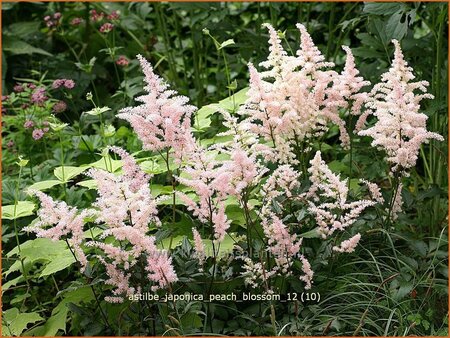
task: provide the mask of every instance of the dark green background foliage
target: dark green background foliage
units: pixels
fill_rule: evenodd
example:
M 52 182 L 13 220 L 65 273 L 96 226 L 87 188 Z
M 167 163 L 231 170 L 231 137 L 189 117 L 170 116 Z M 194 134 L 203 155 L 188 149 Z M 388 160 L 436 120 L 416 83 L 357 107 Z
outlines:
M 45 190 L 55 198 L 65 198 L 68 204 L 83 208 L 95 200 L 95 192 L 78 185 L 78 178 L 69 182 L 55 181 L 54 168 L 62 164 L 75 167 L 99 161 L 103 142 L 98 117 L 81 114 L 93 107 L 85 98 L 87 92 L 92 92 L 97 105 L 112 108 L 102 117 L 116 130 L 106 143 L 122 146 L 132 153 L 141 151 L 141 144 L 127 124 L 113 117 L 121 108 L 132 105 L 133 98 L 142 92 L 142 76 L 135 54 L 143 54 L 155 67 L 155 72 L 198 107 L 217 102 L 248 86 L 247 62 L 257 64 L 268 56 L 267 31 L 260 25 L 266 21 L 284 33 L 283 43 L 289 53 L 300 45 L 296 22 L 305 24 L 314 41 L 325 56 L 340 70 L 345 60 L 341 45 L 351 46 L 360 73 L 374 85 L 389 67 L 393 52 L 392 39 L 399 39 L 407 61 L 414 69 L 417 79 L 429 81 L 434 100 L 423 100 L 422 110 L 428 117 L 427 128 L 444 136 L 445 142 L 431 142 L 423 147 L 418 162 L 403 188 L 404 210 L 394 228 L 369 227 L 377 220 L 375 212 L 369 213 L 354 226 L 365 231 L 359 248 L 352 254 L 332 256 L 319 239 L 312 243 L 318 255 L 310 258 L 313 269 L 317 268 L 313 290 L 321 294 L 321 302 L 274 304 L 276 323 L 271 323 L 271 302 L 224 303 L 178 302 L 175 306 L 132 303 L 113 305 L 101 301 L 101 306 L 110 322 L 109 327 L 99 320 L 101 314 L 88 283 L 99 292 L 105 286 L 95 270 L 81 276 L 66 249 L 55 247 L 46 242 L 24 243 L 34 237 L 19 231 L 34 219 L 32 210 L 21 204 L 21 217 L 8 217 L 3 209 L 2 242 L 3 276 L 8 283 L 3 296 L 3 331 L 5 335 L 32 334 L 104 335 L 199 334 L 269 335 L 447 335 L 448 259 L 447 251 L 448 169 L 447 153 L 448 107 L 448 7 L 447 3 L 176 3 L 3 3 L 2 95 L 11 95 L 15 83 L 26 82 L 49 85 L 56 78 L 74 79 L 76 86 L 70 93 L 67 111 L 57 117 L 70 125 L 61 132 L 50 134 L 41 142 L 35 142 L 24 128 L 19 112 L 8 108 L 3 113 L 2 206 L 28 199 L 25 189 L 36 182 L 50 182 Z M 172 254 L 180 281 L 176 293 L 203 291 L 203 279 L 191 254 L 192 247 L 187 239 L 193 220 L 180 210 L 176 224 L 169 223 L 170 210 L 161 210 L 160 218 L 167 223 L 167 230 L 157 232 L 157 239 L 176 238 L 178 245 Z M 389 185 L 382 153 L 370 147 L 370 139 L 360 138 L 354 142 L 354 160 L 358 174 L 383 186 Z M 349 176 L 348 155 L 337 143 L 337 131 L 332 129 L 326 136 L 321 150 L 332 170 Z M 195 134 L 211 144 L 222 127 L 220 114 L 195 117 L 201 126 Z M 89 21 L 89 12 L 94 9 L 98 12 L 121 11 L 112 32 L 105 35 L 98 32 L 99 25 Z M 244 291 L 242 279 L 228 278 L 226 271 L 213 292 Z M 62 23 L 56 30 L 45 27 L 44 16 L 62 12 Z M 298 281 L 293 278 L 277 283 L 283 292 L 303 291 Z M 166 169 L 161 169 L 155 179 L 163 191 L 167 184 Z M 115 62 L 121 54 L 130 60 L 128 67 L 119 67 Z M 232 229 L 238 228 L 243 216 L 235 209 Z M 31 162 L 19 170 L 16 163 L 19 154 Z M 85 19 L 81 25 L 73 27 L 70 23 L 76 16 Z M 26 253 L 13 252 L 18 240 Z M 235 41 L 220 49 L 216 47 L 230 39 Z M 69 98 L 57 91 L 54 100 Z M 57 266 L 51 265 L 52 261 L 62 262 Z M 5 146 L 12 140 L 15 147 Z M 164 166 L 155 162 L 157 169 Z

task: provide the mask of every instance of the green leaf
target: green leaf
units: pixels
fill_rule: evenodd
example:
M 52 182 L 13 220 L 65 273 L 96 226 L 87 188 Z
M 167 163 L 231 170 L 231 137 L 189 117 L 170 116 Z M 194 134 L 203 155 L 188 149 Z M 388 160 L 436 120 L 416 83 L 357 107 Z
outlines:
M 196 130 L 200 130 L 208 128 L 211 124 L 211 121 L 210 116 L 212 115 L 220 109 L 220 106 L 217 104 L 210 104 L 205 106 L 204 106 L 197 111 L 194 121 L 194 127 Z
M 3 335 L 7 335 L 16 336 L 20 335 L 26 328 L 28 324 L 34 323 L 43 319 L 37 312 L 25 313 L 19 313 L 19 311 L 16 307 L 3 312 L 2 318 L 6 325 L 2 327 Z
M 215 249 L 218 257 L 224 256 L 232 252 L 234 247 L 235 242 L 231 236 L 232 235 L 234 236 L 236 235 L 232 233 L 230 236 L 230 234 L 226 234 L 223 241 L 218 244 L 217 245 L 217 241 L 214 242 Z M 214 256 L 213 246 L 212 245 L 212 241 L 208 239 L 203 239 L 203 241 L 205 248 L 205 253 L 207 257 L 211 257 Z
M 59 271 L 63 270 L 67 268 L 74 263 L 75 263 L 75 259 L 71 253 L 69 254 L 71 255 L 65 254 L 67 255 L 59 255 L 53 260 L 48 264 L 46 266 L 42 272 L 41 271 L 40 277 L 42 277 L 53 274 Z
M 111 110 L 111 108 L 104 106 L 106 107 L 97 107 L 89 111 L 85 112 L 86 114 L 94 116 L 100 115 L 107 111 Z
M 318 227 L 315 228 L 307 232 L 303 233 L 298 236 L 301 238 L 320 238 L 321 236 L 318 231 Z
M 28 201 L 18 201 L 16 206 L 14 205 L 10 205 L 2 206 L 2 219 L 14 220 L 15 219 L 28 216 L 33 215 L 33 211 L 35 207 L 35 203 Z
M 115 160 L 113 159 L 108 155 L 95 162 L 90 164 L 90 166 L 98 169 L 102 169 L 111 172 L 115 172 L 122 167 L 122 161 L 120 160 Z
M 5 34 L 9 35 L 13 35 L 18 37 L 22 39 L 25 38 L 30 37 L 30 35 L 34 34 L 38 31 L 40 24 L 40 23 L 37 19 L 36 21 L 32 21 L 26 22 L 23 21 L 14 23 L 8 26 L 5 31 Z
M 401 40 L 406 35 L 408 27 L 408 24 L 406 18 L 402 23 L 401 20 L 403 16 L 403 13 L 394 13 L 389 19 L 386 25 L 386 34 L 388 39 L 390 40 L 394 39 Z
M 201 318 L 198 314 L 192 312 L 188 312 L 182 316 L 180 320 L 182 325 L 183 329 L 192 328 L 198 328 L 196 329 L 203 327 L 203 322 Z
M 219 48 L 217 49 L 219 50 L 228 46 L 236 44 L 235 43 L 233 39 L 229 39 L 221 43 Z
M 225 109 L 229 111 L 233 111 L 247 100 L 247 93 L 249 88 L 244 88 L 233 95 L 222 100 L 218 103 L 220 107 L 220 108 Z
M 65 166 L 61 166 L 54 169 L 54 174 L 60 181 L 64 183 L 69 181 L 70 179 L 79 175 L 89 168 L 87 167 L 83 167 Z
M 380 3 L 374 2 L 368 2 L 363 5 L 365 6 L 364 7 L 363 12 L 365 13 L 379 15 L 391 15 L 401 10 L 404 8 L 403 4 L 399 3 L 388 3 L 378 2 Z
M 55 241 L 45 238 L 39 238 L 27 241 L 21 244 L 20 249 L 21 247 L 20 253 L 17 246 L 6 254 L 7 257 L 11 257 L 14 255 L 19 255 L 27 264 L 42 263 L 44 267 L 41 273 L 40 277 L 46 276 L 65 269 L 74 263 L 75 259 L 64 241 Z M 17 269 L 11 265 L 10 271 L 9 269 L 6 274 L 9 274 L 11 269 Z
M 43 191 L 51 188 L 56 185 L 60 184 L 61 182 L 57 180 L 44 180 L 46 181 L 37 182 L 28 187 L 28 190 L 34 190 Z
M 170 244 L 172 249 L 182 244 L 183 238 L 186 236 L 175 236 L 177 237 L 172 237 L 166 238 L 160 241 L 161 242 L 157 244 L 157 248 L 160 249 L 169 249 Z M 172 244 L 171 242 L 172 240 Z
M 39 54 L 47 56 L 53 56 L 50 53 L 40 48 L 37 48 L 20 39 L 16 37 L 9 37 L 5 35 L 3 41 L 3 51 L 7 51 L 13 55 L 34 54 Z
M 97 189 L 97 184 L 95 180 L 91 179 L 89 180 L 82 181 L 77 183 L 77 185 L 88 188 L 89 189 Z

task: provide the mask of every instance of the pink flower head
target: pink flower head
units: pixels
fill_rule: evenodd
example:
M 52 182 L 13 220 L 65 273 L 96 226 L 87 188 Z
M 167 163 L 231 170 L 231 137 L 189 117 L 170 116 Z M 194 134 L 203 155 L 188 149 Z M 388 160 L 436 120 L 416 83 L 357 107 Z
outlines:
M 48 21 L 52 18 L 48 15 L 44 17 L 44 21 Z
M 36 85 L 32 83 L 28 83 L 28 88 L 32 90 L 36 89 Z
M 114 25 L 108 22 L 109 23 L 104 23 L 99 29 L 100 32 L 103 33 L 108 33 L 113 30 L 114 26 Z
M 117 65 L 124 67 L 128 66 L 129 62 L 129 61 L 125 56 L 121 55 L 116 62 Z
M 10 149 L 14 147 L 15 144 L 13 140 L 9 140 L 7 143 L 7 147 Z
M 54 80 L 52 84 L 52 88 L 55 89 L 59 88 L 64 85 L 65 81 L 65 79 L 57 79 L 55 80 Z
M 83 21 L 83 19 L 78 17 L 74 18 L 71 21 L 71 25 L 74 26 L 80 25 Z
M 124 108 L 120 112 L 117 117 L 127 120 L 131 125 L 143 144 L 143 149 L 154 151 L 160 151 L 166 149 L 173 149 L 175 153 L 175 157 L 179 159 L 189 151 L 193 150 L 194 140 L 191 131 L 191 115 L 197 108 L 187 104 L 188 98 L 182 96 L 178 96 L 176 92 L 168 89 L 169 86 L 165 83 L 158 76 L 154 74 L 152 66 L 141 55 L 137 55 L 145 76 L 144 80 L 147 84 L 144 88 L 148 93 L 135 99 L 143 104 L 138 106 Z
M 14 92 L 19 93 L 24 91 L 24 88 L 22 84 L 16 84 L 13 88 Z
M 61 18 L 62 14 L 59 12 L 57 12 L 53 14 L 53 18 L 56 20 L 59 20 Z
M 32 136 L 34 140 L 38 140 L 42 138 L 44 135 L 44 131 L 41 129 L 34 129 L 32 133 Z
M 32 93 L 31 98 L 31 102 L 38 105 L 43 105 L 44 102 L 48 100 L 48 98 L 46 95 L 46 89 L 43 87 L 37 87 Z
M 91 13 L 91 17 L 90 17 L 92 21 L 98 21 L 96 22 L 103 20 L 103 19 L 105 15 L 105 13 L 101 12 L 102 13 L 97 13 L 97 12 L 94 8 L 92 11 L 91 9 L 90 15 Z
M 29 129 L 34 127 L 34 122 L 30 120 L 26 120 L 23 126 L 25 127 L 23 128 Z
M 59 113 L 64 112 L 67 108 L 67 104 L 63 101 L 59 101 L 53 105 L 52 109 L 54 113 Z
M 359 131 L 358 135 L 369 136 L 373 139 L 372 146 L 382 149 L 387 153 L 387 161 L 392 164 L 391 172 L 399 171 L 406 175 L 406 170 L 415 166 L 422 143 L 426 143 L 431 139 L 443 141 L 443 137 L 436 133 L 427 131 L 426 126 L 427 115 L 420 113 L 420 101 L 425 98 L 432 99 L 433 95 L 426 93 L 427 81 L 410 82 L 414 79 L 413 71 L 405 60 L 398 40 L 392 40 L 395 47 L 394 59 L 390 69 L 380 77 L 382 81 L 374 86 L 366 106 L 377 119 L 375 125 L 365 130 Z
M 65 79 L 64 82 L 64 87 L 68 89 L 73 89 L 75 86 L 75 82 L 73 80 L 69 79 Z
M 333 251 L 339 252 L 343 253 L 344 252 L 350 253 L 354 251 L 360 240 L 361 236 L 359 233 L 349 239 L 342 242 L 339 246 L 335 246 L 333 247 Z
M 113 10 L 107 17 L 107 19 L 112 21 L 113 20 L 118 20 L 120 18 L 120 14 L 115 10 Z
M 10 97 L 6 95 L 7 96 L 3 95 L 2 94 L 1 99 L 2 102 L 5 101 L 9 100 Z

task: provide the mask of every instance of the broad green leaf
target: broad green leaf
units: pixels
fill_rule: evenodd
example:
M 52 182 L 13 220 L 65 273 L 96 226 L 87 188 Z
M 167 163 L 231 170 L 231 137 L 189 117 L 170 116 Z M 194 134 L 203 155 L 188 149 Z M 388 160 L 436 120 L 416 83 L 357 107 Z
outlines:
M 220 106 L 217 104 L 210 104 L 205 106 L 204 106 L 198 110 L 195 116 L 194 121 L 194 127 L 196 130 L 200 130 L 208 128 L 211 124 L 211 118 L 210 120 L 211 115 L 212 115 L 220 109 Z
M 229 111 L 233 111 L 241 105 L 247 100 L 247 93 L 249 88 L 244 88 L 233 95 L 222 100 L 218 103 L 221 108 Z
M 197 329 L 203 327 L 203 322 L 200 316 L 197 314 L 193 312 L 186 312 L 180 319 L 183 328 L 186 329 L 191 328 L 195 328 Z
M 63 299 L 53 310 L 51 316 L 44 325 L 42 325 L 26 332 L 26 336 L 55 336 L 60 331 L 66 332 L 66 324 L 69 311 L 67 304 L 72 303 L 77 305 L 83 302 L 87 303 L 93 300 L 94 298 L 92 291 L 89 286 L 85 286 L 78 289 L 63 294 Z
M 2 219 L 14 220 L 15 219 L 28 216 L 33 215 L 33 211 L 35 207 L 35 203 L 28 201 L 18 201 L 16 206 L 14 205 L 10 205 L 2 206 Z
M 64 241 L 55 241 L 45 238 L 39 238 L 27 241 L 20 246 L 20 253 L 17 246 L 6 254 L 7 257 L 11 257 L 14 255 L 19 255 L 24 261 L 24 263 L 31 264 L 39 262 L 42 263 L 43 267 L 40 277 L 46 276 L 65 269 L 74 263 L 75 260 L 71 252 Z M 11 273 L 8 269 L 7 274 Z M 17 269 L 17 267 L 13 268 Z
M 40 22 L 36 20 L 36 21 L 21 22 L 17 22 L 10 25 L 5 29 L 5 34 L 10 35 L 10 34 L 18 37 L 22 39 L 22 38 L 26 38 L 33 34 L 35 34 L 37 30 L 38 31 L 40 24 Z
M 366 2 L 365 4 L 364 2 L 364 7 L 363 12 L 365 13 L 379 15 L 391 15 L 403 9 L 404 5 L 400 3 L 396 3 L 376 2 Z
M 42 272 L 41 271 L 40 277 L 42 277 L 53 274 L 59 271 L 63 270 L 67 268 L 71 265 L 76 262 L 75 259 L 71 253 L 69 254 L 71 255 L 58 255 L 54 260 L 50 261 L 50 263 L 46 265 Z
M 28 191 L 33 190 L 43 191 L 51 188 L 56 185 L 60 184 L 61 182 L 57 180 L 44 180 L 46 181 L 37 182 L 28 187 Z
M 223 241 L 219 243 L 218 244 L 216 240 L 214 243 L 214 248 L 216 252 L 216 257 L 221 257 L 226 255 L 232 252 L 235 242 L 231 236 L 230 235 L 230 234 L 226 234 Z M 214 256 L 214 252 L 212 242 L 210 239 L 203 239 L 203 241 L 205 248 L 205 253 L 207 257 L 212 257 Z M 235 234 L 231 234 L 234 238 Z
M 67 182 L 71 179 L 79 175 L 89 168 L 87 167 L 83 167 L 65 166 L 61 166 L 54 169 L 54 175 L 62 182 Z
M 161 242 L 157 244 L 158 249 L 169 249 L 170 244 L 172 249 L 180 245 L 181 244 L 184 237 L 185 236 L 175 236 L 177 237 L 170 238 L 166 238 L 160 241 Z M 171 242 L 172 240 L 172 244 Z
M 6 323 L 4 327 L 2 323 L 2 329 L 3 335 L 10 336 L 18 336 L 26 329 L 27 325 L 44 319 L 36 312 L 26 313 L 19 313 L 19 310 L 16 308 L 11 308 L 11 309 L 4 311 L 2 315 L 3 321 Z
M 88 188 L 89 189 L 97 189 L 97 184 L 95 180 L 91 179 L 89 180 L 82 181 L 77 183 L 77 185 Z
M 301 238 L 320 238 L 321 236 L 318 231 L 318 228 L 315 228 L 307 232 L 303 233 L 298 236 Z
M 14 55 L 33 54 L 39 54 L 47 56 L 53 56 L 50 53 L 40 48 L 35 47 L 20 39 L 16 37 L 12 37 L 4 36 L 3 43 L 3 51 L 6 51 Z
M 122 167 L 122 161 L 120 160 L 115 160 L 113 159 L 108 155 L 95 162 L 89 165 L 91 166 L 98 169 L 102 169 L 111 172 L 115 172 Z

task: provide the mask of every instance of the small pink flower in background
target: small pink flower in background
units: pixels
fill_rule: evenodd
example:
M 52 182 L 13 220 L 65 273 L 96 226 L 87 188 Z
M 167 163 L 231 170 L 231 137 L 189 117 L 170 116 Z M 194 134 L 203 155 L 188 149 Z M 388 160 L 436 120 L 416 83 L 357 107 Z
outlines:
M 34 129 L 32 133 L 32 136 L 34 140 L 38 140 L 42 138 L 44 135 L 44 131 L 41 129 Z
M 75 87 L 75 83 L 73 80 L 69 79 L 57 79 L 53 81 L 52 87 L 53 89 L 57 89 L 61 87 L 64 87 L 68 89 L 72 89 Z
M 73 89 L 75 87 L 75 83 L 74 81 L 70 79 L 66 79 L 64 82 L 64 87 L 68 89 Z
M 129 65 L 129 61 L 125 56 L 121 55 L 116 62 L 116 64 L 120 66 L 125 67 Z
M 48 98 L 46 95 L 46 91 L 44 87 L 39 87 L 34 90 L 30 98 L 32 103 L 34 103 L 38 105 L 42 105 Z
M 1 101 L 5 101 L 9 100 L 9 96 L 6 96 L 2 95 L 1 100 Z
M 53 18 L 56 20 L 59 20 L 61 18 L 62 14 L 59 12 L 57 12 L 53 14 Z
M 49 126 L 49 122 L 47 121 L 43 121 L 42 124 L 44 126 Z
M 114 26 L 114 25 L 110 23 L 106 23 L 102 25 L 99 30 L 102 33 L 108 33 L 113 30 Z
M 44 21 L 48 21 L 52 18 L 48 15 L 44 17 Z
M 55 89 L 59 88 L 64 85 L 65 80 L 63 79 L 57 79 L 53 81 L 52 88 Z
M 83 19 L 82 18 L 76 17 L 77 18 L 73 18 L 71 21 L 71 25 L 75 26 L 80 25 L 83 21 Z
M 50 128 L 46 127 L 42 129 L 44 133 L 46 133 L 50 130 L 48 129 Z
M 6 145 L 8 145 L 6 146 L 10 149 L 13 148 L 15 144 L 13 140 L 9 140 Z
M 120 14 L 115 10 L 111 12 L 112 13 L 108 15 L 107 18 L 109 20 L 118 20 L 120 18 Z
M 28 83 L 28 88 L 33 90 L 36 89 L 36 85 L 32 83 Z
M 16 84 L 13 88 L 14 92 L 19 93 L 24 91 L 24 88 L 22 84 Z
M 97 12 L 94 8 L 92 11 L 91 9 L 90 15 L 91 13 L 91 17 L 90 17 L 92 21 L 96 21 L 97 22 L 103 20 L 103 19 L 105 15 L 105 13 L 101 12 L 102 13 L 97 13 Z
M 23 127 L 29 129 L 34 127 L 34 122 L 30 120 L 26 120 L 23 126 L 25 126 Z
M 60 113 L 64 112 L 67 108 L 67 104 L 63 101 L 57 101 L 59 102 L 55 103 L 52 109 L 54 113 Z

